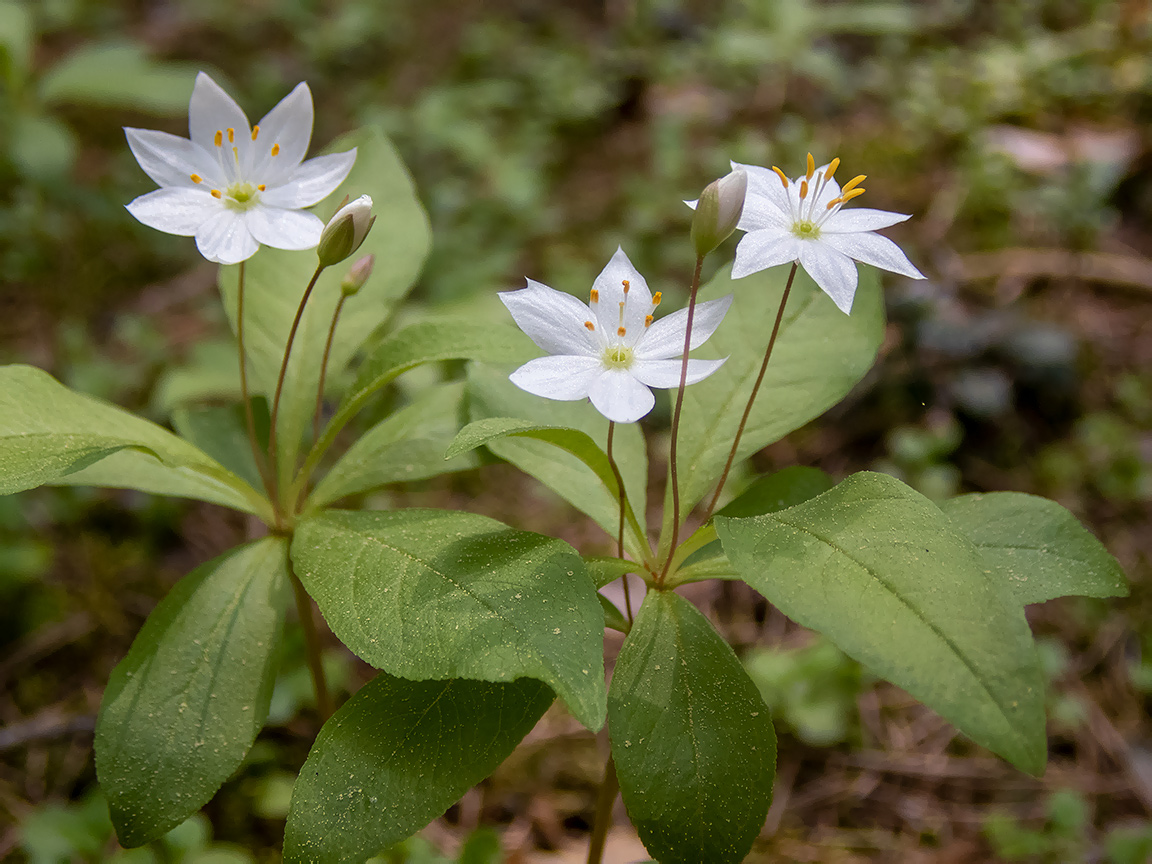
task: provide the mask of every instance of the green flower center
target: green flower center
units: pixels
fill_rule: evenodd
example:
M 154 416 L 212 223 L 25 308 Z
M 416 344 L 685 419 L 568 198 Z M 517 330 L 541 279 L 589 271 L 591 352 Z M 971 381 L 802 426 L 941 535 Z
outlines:
M 258 200 L 258 188 L 252 184 L 247 182 L 239 182 L 231 184 L 225 191 L 226 203 L 234 210 L 246 210 L 253 206 Z
M 625 346 L 620 345 L 606 348 L 603 354 L 603 363 L 607 368 L 616 369 L 626 369 L 632 365 L 633 359 L 633 350 Z
M 820 229 L 815 223 L 809 220 L 802 220 L 794 223 L 792 227 L 793 234 L 802 239 L 817 239 L 820 234 Z

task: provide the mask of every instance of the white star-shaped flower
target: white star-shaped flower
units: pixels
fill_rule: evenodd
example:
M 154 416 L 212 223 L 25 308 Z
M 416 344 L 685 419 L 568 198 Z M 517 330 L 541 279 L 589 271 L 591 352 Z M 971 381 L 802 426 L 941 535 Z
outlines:
M 569 401 L 589 398 L 596 409 L 611 421 L 633 423 L 647 414 L 655 403 L 650 387 L 674 388 L 679 386 L 687 322 L 687 308 L 655 321 L 654 316 L 661 294 L 652 295 L 645 281 L 620 248 L 594 282 L 587 305 L 570 295 L 529 279 L 527 288 L 499 294 L 518 326 L 549 356 L 529 361 L 510 376 L 511 381 L 524 390 L 546 398 Z M 720 324 L 733 299 L 729 296 L 695 305 L 691 349 L 704 343 Z M 725 360 L 688 360 L 687 384 L 696 383 L 716 371 Z
M 925 278 L 894 242 L 873 232 L 907 220 L 911 216 L 868 208 L 842 209 L 844 204 L 862 194 L 863 174 L 840 187 L 833 177 L 840 159 L 818 168 L 809 153 L 806 174 L 791 180 L 776 166 L 770 170 L 757 166 L 732 164 L 748 173 L 748 186 L 742 214 L 737 227 L 747 233 L 738 244 L 732 274 L 737 279 L 780 264 L 797 261 L 843 312 L 850 313 L 858 281 L 857 261 L 917 279 Z
M 301 211 L 328 196 L 345 179 L 355 161 L 356 149 L 304 161 L 312 132 L 313 108 L 310 89 L 302 82 L 253 128 L 241 108 L 203 71 L 197 77 L 189 108 L 190 140 L 159 131 L 125 128 L 130 148 L 144 171 L 162 188 L 132 200 L 126 209 L 142 223 L 167 233 L 195 237 L 198 250 L 209 260 L 231 265 L 251 257 L 262 244 L 284 249 L 309 249 L 318 243 L 324 224 L 315 214 Z

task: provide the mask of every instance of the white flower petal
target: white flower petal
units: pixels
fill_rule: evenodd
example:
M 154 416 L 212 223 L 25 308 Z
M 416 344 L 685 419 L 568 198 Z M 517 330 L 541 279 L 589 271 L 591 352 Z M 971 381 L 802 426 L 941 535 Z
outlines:
M 235 264 L 250 257 L 259 249 L 259 245 L 248 230 L 242 217 L 234 211 L 224 208 L 201 226 L 196 233 L 196 244 L 202 255 L 209 260 L 224 264 Z
M 253 145 L 253 173 L 259 180 L 269 186 L 276 186 L 285 183 L 304 158 L 309 146 L 313 123 L 313 104 L 311 92 L 306 83 L 301 82 L 257 123 L 259 130 Z M 271 154 L 275 148 L 276 156 Z
M 222 203 L 206 191 L 171 187 L 160 189 L 137 198 L 127 205 L 126 209 L 140 222 L 155 229 L 168 233 L 183 236 L 193 236 L 202 225 L 224 209 Z
M 762 229 L 747 234 L 742 238 L 737 246 L 732 272 L 732 278 L 741 278 L 777 265 L 797 260 L 802 242 L 790 230 L 774 229 Z
M 312 206 L 327 197 L 344 181 L 356 160 L 356 147 L 348 151 L 317 157 L 304 162 L 293 171 L 282 185 L 268 188 L 261 196 L 261 201 L 270 206 L 294 209 Z
M 189 106 L 189 127 L 191 140 L 211 154 L 216 150 L 214 140 L 217 131 L 225 132 L 230 128 L 234 128 L 238 146 L 250 140 L 250 129 L 246 115 L 234 100 L 205 73 L 200 72 L 197 77 Z
M 190 178 L 195 173 L 203 179 L 202 188 L 208 189 L 227 185 L 214 158 L 190 140 L 160 131 L 125 127 L 125 133 L 130 149 L 145 173 L 160 186 L 194 187 L 198 185 Z
M 667 388 L 679 388 L 682 360 L 678 359 L 636 360 L 629 370 L 639 382 L 650 387 Z M 710 375 L 722 366 L 726 359 L 710 360 L 690 358 L 688 364 L 686 384 L 694 384 Z
M 509 376 L 512 383 L 524 390 L 535 395 L 556 400 L 567 401 L 582 399 L 589 395 L 590 388 L 601 372 L 602 366 L 598 359 L 584 356 L 557 355 L 533 359 L 520 367 Z
M 821 226 L 821 233 L 838 234 L 875 231 L 906 221 L 910 215 L 868 208 L 850 208 L 840 210 L 830 216 Z
M 594 282 L 592 289 L 598 293 L 599 301 L 594 305 L 599 325 L 607 332 L 615 332 L 619 326 L 624 326 L 630 337 L 629 344 L 643 335 L 645 317 L 652 312 L 652 295 L 643 276 L 634 267 L 622 249 L 618 249 Z M 619 304 L 625 301 L 624 282 L 629 283 L 623 321 L 621 321 Z
M 748 165 L 732 162 L 732 169 L 742 169 L 748 174 L 748 195 L 755 195 L 762 200 L 759 206 L 763 206 L 768 203 L 774 204 L 776 209 L 790 220 L 792 211 L 789 197 L 778 175 L 769 169 L 760 166 Z M 745 213 L 748 212 L 749 201 L 746 196 Z M 742 230 L 755 230 L 743 228 L 743 217 L 739 226 Z
M 527 280 L 527 287 L 516 291 L 500 292 L 498 296 L 511 313 L 516 324 L 543 350 L 550 354 L 565 355 L 580 355 L 599 358 L 603 342 L 585 326 L 590 317 L 589 308 L 572 296 L 531 280 Z
M 789 230 L 794 222 L 791 217 L 777 206 L 772 200 L 756 191 L 750 189 L 746 195 L 744 207 L 737 225 L 737 229 L 748 232 L 764 229 Z
M 635 349 L 637 360 L 657 360 L 682 356 L 687 319 L 687 308 L 682 308 L 653 323 Z M 694 313 L 693 328 L 690 350 L 699 347 L 713 334 L 723 319 L 733 300 L 733 294 L 718 299 L 697 303 Z
M 636 422 L 652 410 L 655 400 L 652 392 L 632 375 L 629 370 L 615 369 L 605 370 L 593 381 L 588 394 L 594 407 L 603 415 L 610 420 L 621 423 L 629 423 Z
M 313 249 L 318 243 L 325 223 L 312 213 L 302 211 L 269 207 L 262 204 L 244 213 L 245 224 L 252 235 L 259 243 L 282 249 L 293 250 Z
M 912 264 L 897 244 L 885 237 L 874 233 L 863 232 L 850 234 L 831 234 L 822 236 L 820 242 L 864 263 L 916 279 L 924 279 L 924 275 Z
M 828 294 L 838 307 L 846 314 L 850 313 L 858 280 L 857 268 L 852 259 L 846 255 L 818 240 L 799 241 L 799 261 L 809 275 L 824 292 Z

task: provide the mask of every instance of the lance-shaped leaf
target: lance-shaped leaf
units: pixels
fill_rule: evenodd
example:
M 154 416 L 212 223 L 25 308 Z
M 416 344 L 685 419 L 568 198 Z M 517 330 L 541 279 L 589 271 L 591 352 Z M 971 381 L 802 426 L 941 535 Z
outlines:
M 113 671 L 101 705 L 95 740 L 97 774 L 121 844 L 135 847 L 163 835 L 202 807 L 241 763 L 265 721 L 274 680 L 276 652 L 289 595 L 285 540 L 269 537 L 230 552 L 198 568 L 182 580 L 153 611 L 124 659 Z
M 461 381 L 430 387 L 412 403 L 374 426 L 352 445 L 320 482 L 309 498 L 309 506 L 320 507 L 346 496 L 392 483 L 420 480 L 448 472 L 464 470 L 478 465 L 478 459 L 472 454 L 445 461 L 445 451 L 464 422 L 464 387 Z
M 1042 676 L 1023 609 L 1000 579 L 988 575 L 975 547 L 959 534 L 935 504 L 889 476 L 860 472 L 826 493 L 790 509 L 746 519 L 715 518 L 716 527 L 728 558 L 746 582 L 798 623 L 820 632 L 875 673 L 900 686 L 978 742 L 1035 776 L 1044 770 L 1046 747 Z
M 619 504 L 614 484 L 606 485 L 599 470 L 574 453 L 561 452 L 553 443 L 524 436 L 491 439 L 486 445 L 490 451 L 538 480 L 591 518 L 614 538 L 618 532 Z M 586 434 L 601 452 L 606 451 L 608 422 L 586 403 L 545 400 L 521 390 L 511 383 L 504 371 L 473 363 L 468 372 L 469 411 L 473 421 L 495 418 L 516 418 L 543 427 L 554 426 L 577 430 Z M 615 431 L 613 455 L 621 472 L 633 514 L 646 513 L 647 455 L 644 438 L 638 424 L 618 424 Z M 634 528 L 626 532 L 626 549 L 639 560 L 650 556 L 647 539 Z
M 295 784 L 285 835 L 284 856 L 288 864 L 357 864 L 412 835 L 455 803 L 466 791 L 492 772 L 512 751 L 552 703 L 552 692 L 538 681 L 526 680 L 503 684 L 469 681 L 407 681 L 382 673 L 358 691 L 322 728 Z
M 605 530 L 615 535 L 619 528 L 619 486 L 607 455 L 588 434 L 580 430 L 560 426 L 544 425 L 514 418 L 494 417 L 473 422 L 460 431 L 445 454 L 448 459 L 507 437 L 521 437 L 543 442 L 575 457 L 595 474 L 611 502 L 611 517 L 604 506 L 596 507 L 597 511 L 603 513 L 604 521 L 597 520 Z M 645 535 L 629 502 L 625 500 L 626 533 L 624 546 L 634 554 L 640 554 L 647 546 Z
M 291 552 L 297 573 L 339 639 L 365 661 L 391 674 L 414 680 L 460 678 L 504 682 L 527 676 L 548 683 L 584 725 L 596 730 L 603 724 L 605 705 L 602 650 L 603 614 L 581 559 L 567 543 L 544 536 L 512 529 L 486 517 L 460 512 L 415 509 L 383 513 L 327 511 L 304 519 L 298 525 Z
M 1012 492 L 963 495 L 940 505 L 957 531 L 968 538 L 978 549 L 985 569 L 1009 587 L 1021 604 L 1030 604 L 1070 595 L 1103 598 L 1128 596 L 1127 580 L 1117 561 L 1093 535 L 1067 510 L 1055 502 L 1037 496 Z
M 736 458 L 742 460 L 823 413 L 842 399 L 871 367 L 883 337 L 884 321 L 881 293 L 875 270 L 861 265 L 859 285 L 851 315 L 843 314 L 800 268 L 797 273 L 766 374 L 741 439 Z M 684 514 L 718 481 L 761 365 L 787 277 L 787 268 L 776 268 L 732 281 L 727 267 L 698 292 L 701 301 L 735 292 L 738 315 L 730 315 L 712 338 L 693 355 L 701 358 L 728 356 L 727 362 L 702 385 L 686 388 L 679 436 L 678 473 Z M 666 508 L 666 523 L 671 519 L 670 503 Z M 668 537 L 670 525 L 666 524 L 661 537 Z
M 609 730 L 618 778 L 628 814 L 649 852 L 664 864 L 734 864 L 743 860 L 763 825 L 771 799 L 777 746 L 768 707 L 730 648 L 694 606 L 670 590 L 647 594 L 618 658 L 609 696 Z
M 306 458 L 301 476 L 306 476 L 318 463 L 339 432 L 364 406 L 371 397 L 401 374 L 424 364 L 447 360 L 486 359 L 500 362 L 523 356 L 529 341 L 514 328 L 466 321 L 436 320 L 413 324 L 387 337 L 372 351 L 359 368 L 354 382 L 345 395 L 337 411 Z
M 375 203 L 376 224 L 355 257 L 376 254 L 376 270 L 360 292 L 346 302 L 332 346 L 328 374 L 335 379 L 348 364 L 358 347 L 384 320 L 413 283 L 428 251 L 430 238 L 427 216 L 416 197 L 412 182 L 393 146 L 381 132 L 367 127 L 338 139 L 327 148 L 330 153 L 357 148 L 356 164 L 342 185 L 314 210 L 323 220 L 331 217 L 345 196 L 370 195 Z M 307 284 L 318 264 L 315 251 L 287 251 L 265 247 L 245 264 L 245 347 L 250 361 L 253 390 L 272 398 L 292 321 Z M 326 269 L 317 283 L 299 327 L 285 381 L 280 414 L 278 438 L 285 472 L 293 465 L 301 437 L 312 414 L 323 353 L 334 311 L 341 294 L 340 283 L 352 261 Z M 220 288 L 235 331 L 239 265 L 220 268 Z
M 33 367 L 17 365 L 0 367 L 0 495 L 54 483 L 72 485 L 105 485 L 203 499 L 259 515 L 266 513 L 266 505 L 253 488 L 194 446 L 153 423 L 100 400 L 69 390 L 43 371 Z M 94 466 L 102 459 L 127 450 L 136 451 L 119 457 L 113 470 Z

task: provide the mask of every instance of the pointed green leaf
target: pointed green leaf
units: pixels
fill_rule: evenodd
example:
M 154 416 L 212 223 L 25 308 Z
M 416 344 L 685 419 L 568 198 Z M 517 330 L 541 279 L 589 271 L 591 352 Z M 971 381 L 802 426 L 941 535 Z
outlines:
M 1059 597 L 1072 595 L 1102 598 L 1128 596 L 1127 580 L 1117 561 L 1093 535 L 1067 510 L 1054 501 L 1022 493 L 1001 492 L 960 496 L 943 503 L 941 507 L 959 533 L 967 537 L 979 550 L 985 569 L 1008 585 L 1021 604 L 1039 603 Z
M 884 335 L 884 317 L 879 282 L 874 269 L 860 265 L 860 281 L 851 315 L 844 315 L 801 269 L 797 272 L 773 354 L 739 446 L 737 458 L 742 460 L 816 417 L 841 400 L 871 367 Z M 701 302 L 735 292 L 735 307 L 711 339 L 692 355 L 699 358 L 729 357 L 722 367 L 702 384 L 686 388 L 680 432 L 678 460 L 683 513 L 687 511 L 707 493 L 720 476 L 745 407 L 762 364 L 770 330 L 780 304 L 788 268 L 780 267 L 731 281 L 727 267 L 698 292 Z M 666 524 L 661 536 L 668 537 L 670 526 Z M 666 521 L 671 518 L 671 506 L 666 506 Z
M 242 762 L 263 724 L 272 691 L 276 653 L 289 593 L 285 540 L 267 538 L 230 552 L 201 566 L 182 580 L 152 612 L 124 660 L 114 669 L 102 701 L 95 741 L 97 773 L 122 845 L 137 846 L 157 838 L 199 810 Z
M 446 461 L 444 453 L 464 421 L 464 387 L 461 381 L 431 387 L 409 405 L 377 424 L 354 443 L 319 483 L 309 499 L 309 506 L 320 507 L 350 495 L 393 483 L 419 480 L 449 472 L 465 470 L 476 466 L 479 460 L 474 454 Z
M 588 434 L 579 430 L 560 426 L 544 425 L 514 418 L 494 417 L 473 422 L 460 431 L 445 454 L 450 458 L 507 437 L 522 437 L 544 442 L 577 458 L 594 473 L 613 503 L 611 518 L 600 525 L 615 535 L 619 528 L 619 486 L 607 455 Z M 625 548 L 636 555 L 647 546 L 645 533 L 638 522 L 630 503 L 625 500 L 626 531 Z
M 412 835 L 455 803 L 467 790 L 491 773 L 514 749 L 552 702 L 553 695 L 545 685 L 531 679 L 503 684 L 456 680 L 438 681 L 408 681 L 381 673 L 357 692 L 322 728 L 295 784 L 285 835 L 284 858 L 290 864 L 357 864 Z
M 335 212 L 344 196 L 371 195 L 377 222 L 354 258 L 376 254 L 376 270 L 359 293 L 346 302 L 331 351 L 328 375 L 334 379 L 348 364 L 358 347 L 384 320 L 413 283 L 427 254 L 430 239 L 427 217 L 416 196 L 411 179 L 391 143 L 379 130 L 364 128 L 341 138 L 327 147 L 328 153 L 358 148 L 355 166 L 343 184 L 314 210 L 325 221 Z M 316 251 L 286 251 L 265 247 L 245 263 L 245 344 L 252 366 L 251 378 L 254 391 L 272 397 L 291 324 L 307 284 L 317 265 Z M 287 374 L 281 408 L 279 438 L 284 472 L 294 464 L 301 437 L 312 417 L 323 353 L 333 314 L 341 294 L 340 283 L 353 259 L 326 270 L 318 281 L 299 328 Z M 220 287 L 235 331 L 239 265 L 220 268 Z
M 734 864 L 743 860 L 763 825 L 771 799 L 777 744 L 768 709 L 731 649 L 695 607 L 672 591 L 650 592 L 644 600 L 618 658 L 609 696 L 609 730 L 618 778 L 628 814 L 649 852 L 664 864 Z
M 619 505 L 614 483 L 606 485 L 599 470 L 594 470 L 580 457 L 559 451 L 552 443 L 527 437 L 508 437 L 489 441 L 486 445 L 491 452 L 538 480 L 591 518 L 615 539 L 618 531 Z M 494 418 L 516 418 L 541 427 L 557 426 L 581 431 L 590 437 L 600 451 L 606 450 L 608 421 L 590 406 L 582 402 L 562 402 L 543 399 L 521 390 L 509 381 L 506 372 L 474 363 L 468 371 L 468 388 L 471 420 L 478 421 Z M 638 424 L 618 424 L 615 431 L 614 456 L 620 469 L 633 513 L 646 514 L 647 460 L 646 444 Z M 651 556 L 647 540 L 634 529 L 626 531 L 626 549 L 640 560 Z
M 95 108 L 125 108 L 163 115 L 181 115 L 187 110 L 199 64 L 154 61 L 146 55 L 142 46 L 136 42 L 122 40 L 116 42 L 82 45 L 51 68 L 40 81 L 40 100 L 46 104 L 69 104 Z
M 604 719 L 603 615 L 579 555 L 562 541 L 510 528 L 485 517 L 461 512 L 414 509 L 394 512 L 324 512 L 300 521 L 290 553 L 301 580 L 340 640 L 365 661 L 394 675 L 416 680 L 459 678 L 503 682 L 527 676 L 548 683 L 584 725 L 598 730 Z
M 742 493 L 718 511 L 716 515 L 734 518 L 746 518 L 782 510 L 804 502 L 831 489 L 835 484 L 827 473 L 817 468 L 804 466 L 790 466 L 774 473 L 758 478 Z
M 163 428 L 98 399 L 71 391 L 41 370 L 27 366 L 0 366 L 0 495 L 51 483 L 66 485 L 97 484 L 199 498 L 259 515 L 266 513 L 266 505 L 254 489 L 203 452 Z M 89 466 L 129 448 L 135 452 L 116 459 L 115 470 Z
M 716 518 L 715 523 L 728 558 L 746 582 L 798 623 L 820 632 L 875 673 L 900 686 L 978 742 L 1034 776 L 1044 771 L 1046 748 L 1042 677 L 1024 612 L 1001 581 L 988 575 L 973 544 L 957 533 L 938 507 L 915 491 L 886 475 L 861 472 L 848 478 L 832 490 L 795 507 L 747 519 Z

